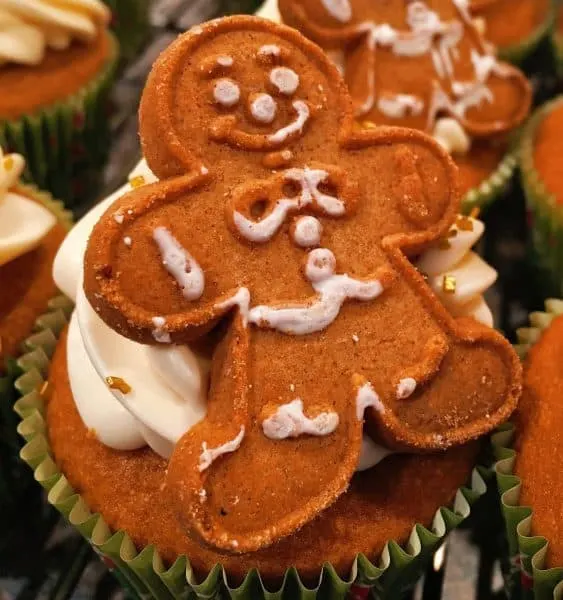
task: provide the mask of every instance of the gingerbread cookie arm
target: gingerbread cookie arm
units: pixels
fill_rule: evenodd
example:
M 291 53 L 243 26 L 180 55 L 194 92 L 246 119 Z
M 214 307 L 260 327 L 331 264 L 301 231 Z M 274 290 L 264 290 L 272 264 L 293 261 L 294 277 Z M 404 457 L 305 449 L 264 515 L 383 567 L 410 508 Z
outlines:
M 356 394 L 351 382 L 338 400 L 327 399 L 318 404 L 312 404 L 304 389 L 303 398 L 299 397 L 300 386 L 285 386 L 284 399 L 264 405 L 261 397 L 269 374 L 251 376 L 257 365 L 248 363 L 250 356 L 266 352 L 267 344 L 247 329 L 239 314 L 228 335 L 216 352 L 206 419 L 187 433 L 178 444 L 171 459 L 167 474 L 167 490 L 181 523 L 210 546 L 233 553 L 257 551 L 294 532 L 330 505 L 346 490 L 358 463 L 362 440 L 363 408 L 354 402 Z M 282 343 L 278 360 L 289 379 L 301 363 L 284 354 Z

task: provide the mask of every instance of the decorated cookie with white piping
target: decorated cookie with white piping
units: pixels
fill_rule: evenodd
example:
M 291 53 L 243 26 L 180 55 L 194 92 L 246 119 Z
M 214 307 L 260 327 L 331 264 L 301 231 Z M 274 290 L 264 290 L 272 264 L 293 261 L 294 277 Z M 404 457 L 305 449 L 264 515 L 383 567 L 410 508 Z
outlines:
M 344 49 L 343 67 L 345 78 L 353 99 L 356 118 L 360 121 L 411 127 L 433 133 L 442 118 L 455 118 L 469 136 L 486 137 L 512 130 L 526 118 L 531 106 L 531 88 L 526 78 L 518 69 L 497 60 L 490 46 L 486 44 L 471 18 L 468 0 L 388 0 L 384 2 L 369 0 L 279 0 L 279 8 L 284 21 L 327 49 Z
M 302 527 L 345 492 L 359 461 L 364 421 L 372 437 L 392 449 L 433 453 L 480 436 L 508 417 L 520 393 L 520 365 L 509 344 L 499 334 L 470 320 L 454 321 L 409 260 L 447 234 L 459 211 L 455 167 L 441 146 L 422 133 L 400 129 L 355 130 L 351 99 L 339 74 L 320 49 L 295 31 L 254 17 L 236 17 L 210 22 L 178 38 L 155 64 L 143 95 L 140 117 L 143 152 L 159 182 L 138 188 L 111 206 L 93 230 L 85 258 L 85 291 L 89 302 L 106 323 L 124 336 L 146 344 L 185 344 L 216 328 L 222 336 L 213 357 L 206 417 L 179 440 L 167 469 L 167 493 L 186 529 L 215 548 L 238 553 L 265 547 Z

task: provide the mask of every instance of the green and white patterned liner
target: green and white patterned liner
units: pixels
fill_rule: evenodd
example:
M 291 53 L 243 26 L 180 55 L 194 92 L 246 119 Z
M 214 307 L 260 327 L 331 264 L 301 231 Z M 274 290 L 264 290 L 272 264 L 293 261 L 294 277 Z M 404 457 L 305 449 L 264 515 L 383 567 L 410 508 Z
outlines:
M 514 148 L 514 143 L 511 143 L 510 149 L 499 164 L 495 171 L 477 187 L 471 189 L 462 199 L 461 209 L 464 214 L 470 214 L 473 209 L 478 208 L 483 211 L 506 193 L 511 183 L 518 163 L 516 150 Z
M 25 181 L 34 183 L 41 189 L 48 190 L 70 207 L 78 200 L 84 200 L 84 194 L 93 189 L 108 156 L 110 141 L 108 110 L 108 97 L 115 75 L 119 54 L 118 45 L 112 35 L 110 55 L 102 72 L 94 79 L 71 96 L 52 105 L 42 108 L 33 114 L 10 120 L 0 120 L 0 144 L 6 152 L 17 152 L 26 157 Z
M 101 515 L 91 511 L 84 500 L 73 488 L 54 462 L 48 441 L 41 390 L 47 378 L 50 363 L 60 334 L 67 322 L 73 307 L 68 299 L 60 296 L 51 303 L 50 311 L 38 320 L 39 330 L 25 342 L 28 350 L 16 362 L 23 373 L 16 381 L 16 388 L 22 396 L 14 408 L 22 419 L 17 431 L 27 440 L 20 457 L 34 470 L 35 479 L 48 493 L 48 500 L 91 544 L 124 585 L 138 598 L 155 598 L 159 600 L 182 600 L 230 598 L 234 600 L 297 600 L 367 598 L 370 593 L 381 599 L 395 599 L 414 586 L 446 535 L 468 517 L 475 501 L 486 492 L 487 467 L 476 467 L 473 471 L 470 485 L 458 490 L 452 508 L 442 507 L 437 510 L 430 529 L 420 524 L 415 525 L 404 547 L 393 541 L 389 542 L 375 564 L 362 554 L 357 556 L 348 580 L 341 579 L 330 564 L 324 564 L 317 586 L 312 590 L 304 586 L 296 569 L 288 569 L 280 590 L 270 591 L 266 589 L 257 570 L 250 571 L 239 587 L 230 587 L 227 574 L 218 563 L 202 582 L 196 580 L 188 557 L 182 555 L 171 565 L 165 565 L 154 546 L 137 549 L 125 531 L 111 531 Z
M 555 20 L 555 2 L 558 0 L 552 0 L 546 20 L 538 26 L 533 33 L 519 43 L 507 47 L 498 49 L 499 58 L 520 67 L 528 67 L 526 71 L 534 71 L 534 69 L 529 67 L 528 62 L 534 58 L 534 54 L 539 50 L 542 43 L 549 41 L 554 30 Z
M 523 600 L 563 600 L 563 567 L 547 569 L 545 563 L 548 541 L 545 537 L 531 536 L 531 530 L 534 510 L 530 507 L 522 506 L 519 502 L 521 479 L 514 474 L 516 453 L 512 448 L 515 432 L 514 426 L 508 423 L 493 436 L 493 446 L 497 461 L 495 469 L 507 534 L 510 559 L 510 571 L 507 583 L 508 590 L 512 598 L 517 597 Z M 530 327 L 518 331 L 519 344 L 515 348 L 524 359 L 530 348 L 540 337 L 543 331 L 548 328 L 552 320 L 563 313 L 563 300 L 550 299 L 546 301 L 545 312 L 537 312 L 530 315 Z
M 553 284 L 553 293 L 563 296 L 563 204 L 558 205 L 556 197 L 547 190 L 534 166 L 534 150 L 536 134 L 539 126 L 542 121 L 550 111 L 563 106 L 563 97 L 558 97 L 538 110 L 531 119 L 522 138 L 520 156 L 522 182 L 530 214 L 534 248 L 538 256 L 539 266 L 543 272 L 547 273 Z

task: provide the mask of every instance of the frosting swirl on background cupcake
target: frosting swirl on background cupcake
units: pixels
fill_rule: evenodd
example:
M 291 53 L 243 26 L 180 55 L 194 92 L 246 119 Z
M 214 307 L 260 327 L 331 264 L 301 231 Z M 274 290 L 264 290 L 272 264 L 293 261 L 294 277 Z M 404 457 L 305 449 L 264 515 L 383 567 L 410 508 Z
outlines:
M 0 64 L 11 63 L 26 65 L 39 65 L 44 58 L 47 50 L 66 50 L 74 40 L 87 43 L 95 39 L 101 27 L 105 27 L 109 22 L 111 14 L 107 6 L 99 0 L 17 0 L 0 0 Z
M 56 223 L 56 217 L 43 206 L 16 192 L 15 190 L 25 166 L 25 161 L 23 157 L 17 154 L 9 154 L 5 156 L 0 147 L 0 267 L 37 247 Z

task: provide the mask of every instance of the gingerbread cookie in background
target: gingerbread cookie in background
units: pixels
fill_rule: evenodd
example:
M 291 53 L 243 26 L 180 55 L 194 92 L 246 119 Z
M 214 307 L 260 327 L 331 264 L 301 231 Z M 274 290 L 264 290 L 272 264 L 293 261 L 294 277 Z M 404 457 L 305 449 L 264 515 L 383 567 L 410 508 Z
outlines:
M 47 310 L 48 301 L 56 295 L 56 289 L 51 274 L 52 263 L 60 243 L 65 236 L 68 217 L 50 197 L 32 188 L 21 184 L 20 179 L 25 167 L 25 159 L 17 154 L 4 154 L 0 148 L 0 360 L 0 376 L 4 370 L 6 360 L 19 352 L 21 343 L 32 332 L 36 318 Z
M 302 527 L 345 492 L 359 459 L 364 417 L 372 436 L 392 449 L 433 452 L 475 439 L 503 421 L 515 408 L 520 388 L 520 368 L 516 357 L 503 337 L 471 320 L 453 321 L 404 254 L 415 255 L 447 233 L 459 208 L 454 165 L 443 150 L 424 134 L 398 129 L 354 131 L 351 101 L 336 70 L 319 49 L 292 30 L 249 16 L 213 21 L 179 38 L 155 63 L 143 96 L 139 123 L 144 155 L 160 183 L 144 186 L 120 199 L 98 222 L 88 243 L 83 286 L 93 308 L 111 328 L 135 341 L 155 345 L 182 344 L 198 339 L 220 323 L 226 332 L 213 357 L 206 417 L 183 436 L 171 457 L 166 478 L 168 495 L 183 525 L 213 547 L 243 553 L 264 547 Z M 129 386 L 119 384 L 125 397 Z
M 507 137 L 527 116 L 531 105 L 531 89 L 523 74 L 515 68 L 498 61 L 474 25 L 465 0 L 445 0 L 373 3 L 366 0 L 278 0 L 282 20 L 300 31 L 334 55 L 335 50 L 339 51 L 337 58 L 354 102 L 356 120 L 359 126 L 394 125 L 411 127 L 425 131 L 436 138 L 453 156 L 460 170 L 461 190 L 465 196 L 468 208 L 485 204 L 509 177 L 516 163 L 511 160 L 509 172 L 504 158 L 508 148 Z

